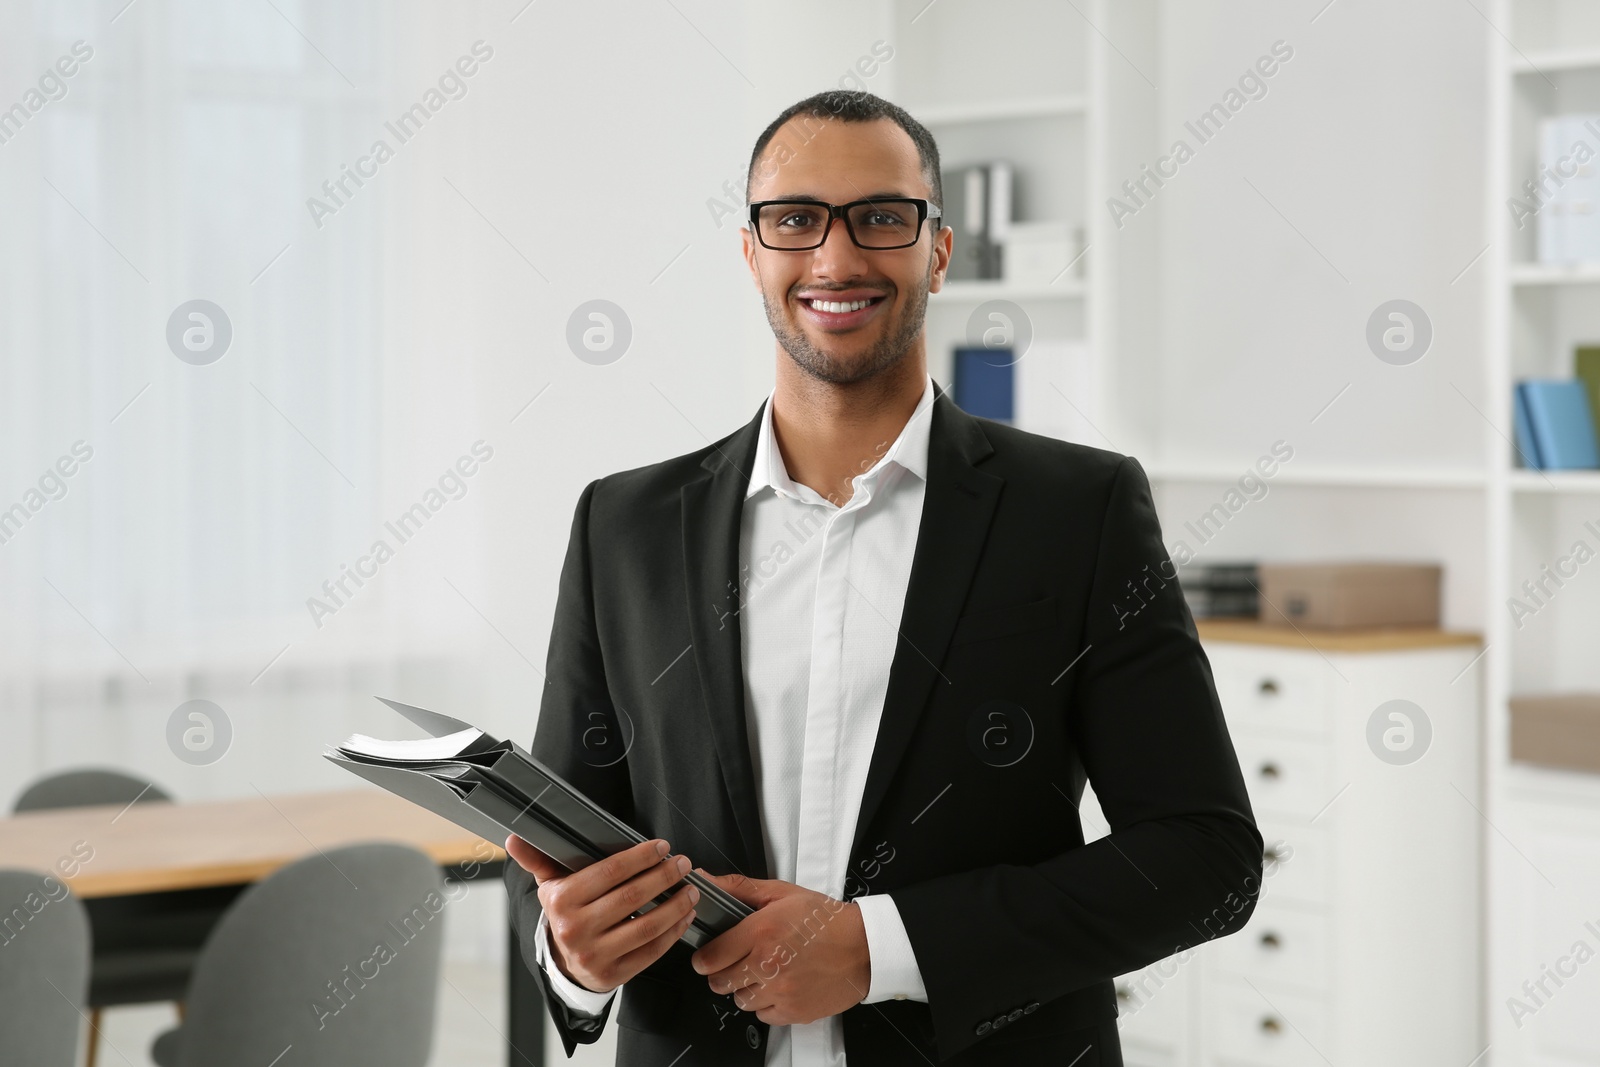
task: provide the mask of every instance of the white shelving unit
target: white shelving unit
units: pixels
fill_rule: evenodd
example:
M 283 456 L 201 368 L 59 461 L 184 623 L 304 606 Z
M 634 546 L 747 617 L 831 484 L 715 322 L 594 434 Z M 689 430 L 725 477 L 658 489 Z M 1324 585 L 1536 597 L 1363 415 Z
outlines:
M 1134 265 L 1123 253 L 1130 248 L 1153 253 L 1152 237 L 1140 237 L 1145 246 L 1110 239 L 1111 220 L 1100 206 L 1124 173 L 1133 173 L 1152 147 L 1155 92 L 1111 49 L 1107 35 L 1125 52 L 1143 52 L 1155 62 L 1156 0 L 1096 1 L 1075 7 L 1042 0 L 1007 0 L 998 3 L 929 5 L 923 0 L 891 0 L 891 31 L 898 50 L 887 93 L 934 132 L 946 167 L 998 159 L 1009 161 L 1015 169 L 1014 217 L 1020 221 L 1057 221 L 1084 230 L 1086 250 L 1080 260 L 1064 259 L 1060 276 L 1043 285 L 993 281 L 954 282 L 930 299 L 928 318 L 929 369 L 941 381 L 951 380 L 951 349 L 969 338 L 974 320 L 987 323 L 985 302 L 1001 300 L 1020 308 L 1032 333 L 1034 352 L 1017 363 L 1017 425 L 1093 445 L 1131 450 L 1145 436 L 1124 417 L 1119 399 L 1153 363 L 1154 333 L 1150 315 L 1121 313 L 1115 294 Z M 1014 32 L 1017 25 L 1031 28 L 1024 40 Z
M 1472 928 L 1481 912 L 1478 824 L 1481 694 L 1476 645 L 1446 651 L 1337 656 L 1337 678 L 1323 655 L 1217 644 L 1208 639 L 1232 713 L 1265 677 L 1302 679 L 1320 694 L 1301 705 L 1329 723 L 1326 734 L 1287 738 L 1240 723 L 1236 738 L 1253 771 L 1303 756 L 1304 793 L 1291 803 L 1271 799 L 1276 778 L 1251 782 L 1263 818 L 1277 833 L 1306 832 L 1340 842 L 1331 851 L 1307 846 L 1257 928 L 1201 950 L 1192 964 L 1172 958 L 1123 983 L 1151 982 L 1161 993 L 1123 1020 L 1124 1055 L 1131 1067 L 1261 1067 L 1277 1063 L 1323 1063 L 1292 1031 L 1306 1025 L 1337 1062 L 1422 1063 L 1424 1046 L 1466 1064 L 1478 1050 L 1481 942 Z M 1175 369 L 1203 359 L 1228 374 L 1230 335 L 1165 337 L 1163 207 L 1119 229 L 1104 206 L 1127 179 L 1161 154 L 1181 122 L 1162 112 L 1162 19 L 1173 16 L 1170 4 L 1100 0 L 1074 5 L 1016 0 L 978 5 L 907 0 L 892 5 L 897 57 L 888 94 L 931 127 L 947 164 L 1009 158 L 1023 180 L 1019 219 L 1060 219 L 1087 231 L 1086 267 L 1045 288 L 961 282 L 929 300 L 929 357 L 935 375 L 949 374 L 948 352 L 985 300 L 1009 300 L 1027 313 L 1037 344 L 1080 343 L 1087 373 L 1072 378 L 1039 372 L 1037 353 L 1018 363 L 1018 425 L 1140 457 L 1153 481 L 1168 543 L 1248 471 L 1255 454 L 1236 459 L 1196 422 L 1176 433 L 1167 426 Z M 1386 557 L 1442 559 L 1447 568 L 1452 629 L 1474 629 L 1483 615 L 1481 519 L 1491 486 L 1484 453 L 1422 448 L 1410 464 L 1394 465 L 1386 456 L 1409 454 L 1397 433 L 1366 455 L 1343 439 L 1316 450 L 1309 432 L 1295 458 L 1270 479 L 1275 498 L 1245 524 L 1261 558 L 1327 550 Z M 1360 725 L 1383 699 L 1409 693 L 1430 702 L 1430 712 L 1465 729 L 1443 741 L 1422 772 L 1398 780 L 1367 751 Z M 1370 784 L 1345 815 L 1315 818 L 1344 780 Z M 1413 787 L 1426 794 L 1426 812 L 1405 827 L 1387 821 L 1386 808 L 1410 798 Z M 1029 416 L 1052 408 L 1081 416 L 1074 434 Z M 1450 974 L 1418 993 L 1430 961 Z M 1428 907 L 1455 879 L 1467 882 L 1446 904 Z M 1415 958 L 1383 964 L 1401 943 Z M 1385 893 L 1384 867 L 1404 887 Z M 1354 892 L 1351 871 L 1372 876 Z M 1414 851 L 1407 830 L 1430 840 Z M 1268 932 L 1291 948 L 1259 941 Z
M 1081 299 L 1088 293 L 1088 287 L 1083 278 L 1064 276 L 1056 283 L 1045 285 L 1024 285 L 1003 281 L 962 281 L 948 282 L 940 292 L 931 298 L 943 302 L 966 301 L 970 302 L 994 299 L 1004 299 L 1016 301 L 1032 300 Z
M 1600 6 L 1564 0 L 1497 0 L 1485 13 L 1501 35 L 1489 37 L 1487 167 L 1489 233 L 1486 385 L 1499 429 L 1489 437 L 1486 500 L 1488 569 L 1485 737 L 1485 827 L 1488 952 L 1484 993 L 1489 1063 L 1497 1067 L 1571 1067 L 1600 1064 L 1600 967 L 1568 974 L 1559 961 L 1581 940 L 1600 951 L 1600 938 L 1585 923 L 1600 924 L 1594 889 L 1600 873 L 1600 778 L 1511 763 L 1509 699 L 1515 694 L 1600 689 L 1600 658 L 1593 655 L 1600 628 L 1600 582 L 1576 579 L 1547 583 L 1544 595 L 1532 602 L 1522 583 L 1543 581 L 1545 572 L 1579 540 L 1600 547 L 1584 523 L 1599 518 L 1600 471 L 1523 471 L 1502 435 L 1510 433 L 1513 383 L 1521 377 L 1570 375 L 1573 344 L 1600 340 L 1600 295 L 1587 287 L 1600 282 L 1600 264 L 1552 265 L 1538 263 L 1533 224 L 1516 229 L 1505 206 L 1526 179 L 1536 177 L 1538 119 L 1565 112 L 1600 113 Z M 1513 621 L 1507 602 L 1514 596 L 1529 601 L 1536 614 Z
M 1600 340 L 1600 266 L 1538 264 L 1531 225 L 1516 231 L 1505 203 L 1535 166 L 1537 118 L 1560 111 L 1600 112 L 1600 5 L 1586 0 L 1492 0 L 1487 15 L 1486 218 L 1489 251 L 1459 286 L 1482 286 L 1485 345 L 1455 351 L 1457 392 L 1486 417 L 1481 429 L 1456 432 L 1445 447 L 1419 433 L 1389 432 L 1366 450 L 1358 435 L 1302 431 L 1295 458 L 1270 479 L 1275 503 L 1258 505 L 1234 541 L 1209 546 L 1209 558 L 1418 558 L 1445 564 L 1447 629 L 1483 631 L 1483 654 L 1469 656 L 1450 695 L 1476 685 L 1480 743 L 1446 797 L 1475 819 L 1483 875 L 1460 891 L 1479 921 L 1458 934 L 1485 950 L 1451 965 L 1471 970 L 1481 992 L 1476 1019 L 1449 1018 L 1452 1037 L 1481 1037 L 1477 1066 L 1600 1067 L 1600 964 L 1585 968 L 1530 1018 L 1513 1018 L 1507 1002 L 1583 936 L 1600 955 L 1600 934 L 1589 934 L 1578 917 L 1600 925 L 1592 875 L 1600 873 L 1600 780 L 1510 764 L 1508 700 L 1513 693 L 1600 688 L 1600 562 L 1592 564 L 1517 626 L 1506 603 L 1581 539 L 1600 551 L 1585 522 L 1600 524 L 1600 473 L 1519 470 L 1510 444 L 1512 383 L 1519 377 L 1570 375 L 1572 346 Z M 1048 287 L 958 283 L 929 301 L 929 350 L 935 375 L 949 375 L 948 350 L 985 300 L 1009 300 L 1027 313 L 1038 341 L 1080 343 L 1089 373 L 1073 379 L 1018 373 L 1019 423 L 1030 429 L 1027 406 L 1078 409 L 1078 440 L 1140 457 L 1153 482 L 1168 543 L 1246 473 L 1253 458 L 1231 456 L 1239 441 L 1191 419 L 1172 430 L 1174 371 L 1209 359 L 1222 380 L 1239 381 L 1262 364 L 1228 363 L 1227 338 L 1192 333 L 1212 324 L 1189 313 L 1171 338 L 1159 332 L 1177 307 L 1164 307 L 1162 225 L 1116 227 L 1102 206 L 1124 180 L 1157 155 L 1170 122 L 1160 95 L 1138 69 L 1159 73 L 1160 19 L 1177 17 L 1169 5 L 1096 0 L 1076 6 L 1018 0 L 981 6 L 890 0 L 896 44 L 905 43 L 887 93 L 930 125 L 950 163 L 1010 157 L 1020 173 L 1054 185 L 1054 194 L 1021 197 L 1023 219 L 1053 218 L 1086 228 L 1085 266 Z M 1206 968 L 1184 969 L 1154 1012 L 1160 1026 L 1185 1035 L 1204 1030 Z M 1182 1064 L 1215 1059 L 1203 1038 Z M 1035 28 L 1024 42 L 1005 30 L 1021 23 Z M 1340 979 L 1382 978 L 1356 969 Z M 1482 399 L 1466 385 L 1481 373 Z M 1239 1052 L 1238 1062 L 1275 1062 Z M 1253 421 L 1264 435 L 1273 419 Z

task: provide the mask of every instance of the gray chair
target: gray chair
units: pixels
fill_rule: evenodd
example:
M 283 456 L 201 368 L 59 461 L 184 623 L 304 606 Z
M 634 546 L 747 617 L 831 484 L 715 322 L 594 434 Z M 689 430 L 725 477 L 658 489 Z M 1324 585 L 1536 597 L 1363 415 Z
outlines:
M 114 770 L 89 768 L 60 772 L 36 781 L 23 792 L 14 804 L 15 813 L 97 805 L 171 800 L 170 796 L 146 780 Z
M 0 1033 L 3 1037 L 4 1061 L 9 1067 L 75 1067 L 90 965 L 90 926 L 84 906 L 58 879 L 32 871 L 0 870 Z
M 442 872 L 424 853 L 406 846 L 374 843 L 348 846 L 305 858 L 278 871 L 243 892 L 203 947 L 185 998 L 187 1011 L 181 1026 L 157 1037 L 150 1054 L 161 1067 L 236 1067 L 240 1064 L 270 1065 L 292 1048 L 284 1063 L 304 1067 L 424 1067 L 433 1041 L 446 900 Z
M 120 1005 L 180 1001 L 200 945 L 231 897 L 218 900 L 216 891 L 173 900 L 162 898 L 96 901 L 90 911 L 95 933 L 87 1002 L 91 1010 L 88 1067 L 96 1067 L 103 1009 Z M 172 800 L 169 794 L 144 779 L 111 769 L 83 768 L 50 774 L 28 786 L 14 803 L 14 812 L 21 813 L 99 805 L 143 803 Z

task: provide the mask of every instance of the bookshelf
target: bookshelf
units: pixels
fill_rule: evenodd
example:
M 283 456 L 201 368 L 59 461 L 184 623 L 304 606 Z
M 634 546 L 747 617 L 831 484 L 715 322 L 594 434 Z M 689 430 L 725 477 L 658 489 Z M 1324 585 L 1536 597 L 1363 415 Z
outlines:
M 1505 205 L 1537 171 L 1539 119 L 1567 112 L 1600 113 L 1600 10 L 1569 0 L 1496 0 L 1485 13 L 1500 33 L 1488 36 L 1487 215 L 1489 236 L 1485 385 L 1500 430 L 1487 431 L 1486 502 L 1488 585 L 1486 601 L 1484 842 L 1487 858 L 1487 956 L 1485 1000 L 1490 1062 L 1500 1067 L 1600 1064 L 1592 1023 L 1600 1009 L 1600 975 L 1583 975 L 1547 989 L 1560 995 L 1531 997 L 1523 983 L 1539 981 L 1545 968 L 1588 934 L 1594 879 L 1600 875 L 1600 777 L 1514 764 L 1510 758 L 1510 700 L 1515 694 L 1600 689 L 1600 665 L 1592 647 L 1600 626 L 1600 574 L 1569 559 L 1577 541 L 1600 547 L 1587 524 L 1599 520 L 1600 471 L 1534 471 L 1517 468 L 1514 452 L 1500 434 L 1511 432 L 1513 382 L 1522 377 L 1569 377 L 1574 344 L 1600 341 L 1600 313 L 1592 286 L 1600 282 L 1600 264 L 1550 265 L 1538 262 L 1534 224 L 1517 229 Z M 1535 613 L 1515 621 L 1507 607 L 1512 596 L 1534 603 Z M 1534 602 L 1523 583 L 1543 580 L 1546 592 Z M 1547 566 L 1575 573 L 1547 580 Z
M 1147 303 L 1139 314 L 1123 307 L 1116 294 L 1154 261 L 1154 226 L 1132 239 L 1112 239 L 1113 224 L 1101 205 L 1118 182 L 1153 155 L 1156 93 L 1133 66 L 1155 67 L 1158 4 L 1153 0 L 1066 5 L 1040 0 L 928 5 L 925 0 L 890 0 L 890 32 L 897 49 L 887 93 L 934 132 L 946 167 L 1003 159 L 1015 167 L 1014 219 L 1066 223 L 1070 232 L 1082 228 L 1085 250 L 1079 260 L 1064 259 L 1059 276 L 1042 285 L 987 280 L 954 282 L 930 298 L 927 322 L 930 370 L 939 380 L 951 380 L 951 349 L 971 336 L 971 324 L 991 300 L 1014 305 L 1026 318 L 1034 346 L 1017 364 L 1017 426 L 1119 451 L 1136 452 L 1148 435 L 1142 405 L 1123 403 L 1155 364 L 1154 318 Z
M 1556 0 L 1498 0 L 1483 13 L 1512 43 L 1485 27 L 1488 74 L 1485 231 L 1423 300 L 1438 325 L 1466 314 L 1465 338 L 1483 328 L 1482 352 L 1456 339 L 1448 363 L 1434 355 L 1407 378 L 1351 363 L 1362 419 L 1312 419 L 1342 383 L 1308 399 L 1294 439 L 1298 456 L 1272 479 L 1272 503 L 1262 503 L 1205 558 L 1417 558 L 1444 563 L 1446 627 L 1483 632 L 1483 654 L 1465 653 L 1459 681 L 1454 660 L 1440 693 L 1479 743 L 1440 794 L 1466 812 L 1434 812 L 1482 849 L 1484 877 L 1462 888 L 1451 913 L 1476 917 L 1486 947 L 1456 961 L 1480 989 L 1484 1065 L 1600 1064 L 1600 1054 L 1574 1060 L 1571 1050 L 1594 1047 L 1585 1027 L 1600 1013 L 1600 966 L 1521 1029 L 1506 1012 L 1506 997 L 1568 947 L 1552 940 L 1561 911 L 1523 852 L 1580 886 L 1600 880 L 1600 782 L 1509 763 L 1509 696 L 1564 687 L 1600 687 L 1600 661 L 1582 638 L 1600 633 L 1600 558 L 1518 632 L 1505 605 L 1520 583 L 1566 552 L 1588 518 L 1600 525 L 1600 472 L 1535 472 L 1516 469 L 1509 441 L 1511 384 L 1517 377 L 1569 375 L 1573 343 L 1600 340 L 1600 266 L 1554 267 L 1537 263 L 1530 228 L 1510 226 L 1505 200 L 1533 167 L 1537 118 L 1558 108 L 1600 112 L 1600 6 Z M 1188 218 L 1157 239 L 1203 177 L 1156 202 L 1154 224 L 1116 229 L 1102 205 L 1180 124 L 1138 69 L 1173 77 L 1157 60 L 1163 19 L 1189 24 L 1162 4 L 1050 4 L 936 5 L 910 0 L 893 5 L 893 33 L 901 51 L 889 93 L 931 127 L 950 163 L 1007 157 L 1024 166 L 1011 146 L 1034 138 L 1052 145 L 1031 156 L 1037 177 L 1056 184 L 1055 215 L 1024 212 L 1020 218 L 1059 218 L 1087 229 L 1085 268 L 1048 287 L 960 283 L 929 301 L 929 351 L 935 375 L 948 374 L 948 351 L 974 307 L 989 299 L 1010 300 L 1028 312 L 1038 338 L 1081 342 L 1092 372 L 1079 401 L 1090 424 L 1072 439 L 1140 457 L 1151 478 L 1169 544 L 1186 518 L 1203 512 L 1234 482 L 1288 419 L 1266 412 L 1244 413 L 1245 433 L 1181 416 L 1199 366 L 1234 389 L 1199 390 L 1195 405 L 1237 411 L 1263 396 L 1294 396 L 1267 364 L 1227 351 L 1227 340 L 1183 333 L 1185 327 L 1240 326 L 1174 306 L 1204 295 L 1163 287 L 1173 242 L 1205 243 L 1206 225 Z M 1152 1025 L 1191 1035 L 1213 1001 L 1183 994 L 1159 998 Z M 1129 1062 L 1210 1063 L 1211 1052 L 1158 1056 L 1127 1030 Z M 1018 376 L 1018 410 L 1052 401 L 1052 383 Z M 1234 183 L 1250 161 L 1270 172 L 1267 147 L 1228 166 Z M 1018 43 L 1005 29 L 1025 18 L 1038 39 Z M 1427 411 L 1415 428 L 1396 415 L 1410 406 Z M 1204 966 L 1182 972 L 1179 985 L 1209 973 Z M 982 57 L 1018 55 L 1002 69 Z M 1057 61 L 1039 64 L 1047 40 Z M 1392 392 L 1392 409 L 1372 396 Z

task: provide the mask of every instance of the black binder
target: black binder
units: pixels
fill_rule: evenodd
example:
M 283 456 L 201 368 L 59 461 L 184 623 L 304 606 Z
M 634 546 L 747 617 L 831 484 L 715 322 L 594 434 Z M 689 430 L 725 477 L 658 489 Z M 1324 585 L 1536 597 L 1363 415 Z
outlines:
M 385 741 L 357 734 L 324 752 L 328 760 L 500 846 L 508 834 L 518 835 L 572 872 L 649 839 L 610 814 L 515 743 L 496 739 L 465 722 L 441 714 L 383 698 L 377 698 L 431 735 L 421 740 Z M 679 939 L 697 948 L 733 926 L 753 910 L 693 870 L 684 878 L 701 893 L 692 922 Z M 666 900 L 682 881 L 640 909 L 640 915 Z

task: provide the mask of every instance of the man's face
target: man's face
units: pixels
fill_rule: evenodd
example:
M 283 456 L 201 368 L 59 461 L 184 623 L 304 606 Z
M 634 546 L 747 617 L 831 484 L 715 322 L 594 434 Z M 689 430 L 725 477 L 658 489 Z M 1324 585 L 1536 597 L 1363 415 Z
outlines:
M 867 250 L 857 247 L 839 218 L 820 247 L 804 251 L 783 251 L 762 247 L 747 227 L 742 233 L 745 258 L 759 287 L 774 336 L 800 369 L 818 379 L 840 384 L 866 380 L 897 364 L 920 343 L 928 293 L 941 288 L 952 244 L 950 231 L 924 222 L 914 246 L 890 250 Z M 835 204 L 880 197 L 928 198 L 931 194 L 911 138 L 890 120 L 854 122 L 799 116 L 782 126 L 762 154 L 750 186 L 750 200 L 813 199 Z M 830 311 L 825 305 L 864 303 L 858 310 Z

